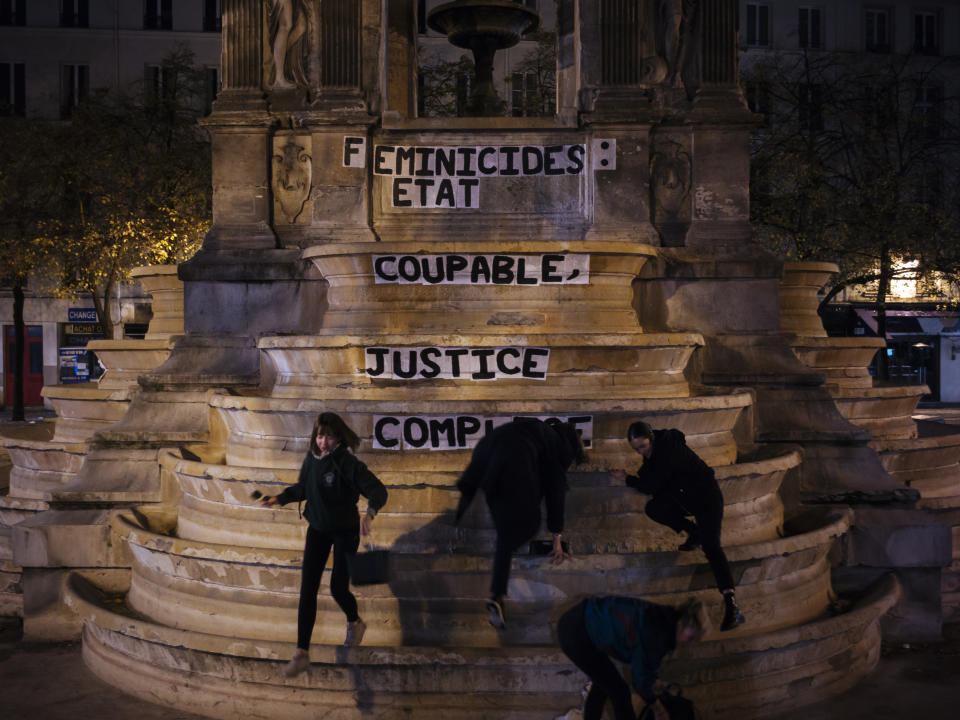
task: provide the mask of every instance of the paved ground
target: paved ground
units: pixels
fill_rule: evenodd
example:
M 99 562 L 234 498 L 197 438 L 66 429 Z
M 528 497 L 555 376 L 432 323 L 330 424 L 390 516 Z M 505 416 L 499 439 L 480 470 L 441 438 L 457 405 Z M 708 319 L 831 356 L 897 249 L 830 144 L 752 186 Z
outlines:
M 123 693 L 99 680 L 82 663 L 79 643 L 40 644 L 21 642 L 19 624 L 0 624 L 0 719 L 9 720 L 201 720 L 198 716 L 150 704 Z M 838 699 L 782 715 L 779 720 L 956 720 L 960 715 L 960 625 L 948 628 L 944 643 L 886 647 L 876 672 Z

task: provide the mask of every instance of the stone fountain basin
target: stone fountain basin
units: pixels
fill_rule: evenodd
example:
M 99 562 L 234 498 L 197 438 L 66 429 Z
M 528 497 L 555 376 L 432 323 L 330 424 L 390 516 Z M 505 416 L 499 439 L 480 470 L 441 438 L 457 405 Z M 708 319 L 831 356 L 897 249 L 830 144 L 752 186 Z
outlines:
M 478 45 L 497 50 L 515 46 L 522 35 L 538 30 L 540 23 L 539 15 L 534 11 L 520 4 L 506 0 L 459 0 L 441 5 L 430 11 L 426 20 L 430 28 L 447 36 L 448 41 L 456 47 L 471 49 Z
M 184 287 L 178 276 L 178 269 L 176 265 L 161 265 L 135 268 L 131 272 L 131 276 L 139 280 L 144 289 L 152 298 L 151 307 L 152 313 L 147 334 L 144 339 L 148 341 L 169 339 L 184 334 L 184 320 L 183 307 Z
M 648 258 L 657 255 L 656 249 L 645 244 L 602 241 L 505 241 L 439 242 L 334 243 L 306 248 L 301 257 L 314 263 L 329 285 L 323 322 L 326 333 L 341 330 L 350 334 L 375 332 L 389 334 L 408 332 L 412 334 L 451 333 L 483 334 L 491 332 L 566 333 L 641 332 L 632 303 L 634 282 Z M 533 285 L 416 284 L 376 283 L 373 255 L 410 256 L 447 254 L 539 256 L 553 254 L 590 254 L 589 283 L 564 282 Z
M 376 472 L 397 470 L 420 473 L 461 471 L 468 461 L 470 450 L 404 451 L 374 450 L 372 444 L 374 415 L 417 415 L 444 416 L 465 414 L 486 417 L 525 415 L 593 416 L 593 443 L 589 449 L 590 467 L 603 470 L 620 467 L 634 467 L 636 456 L 625 441 L 628 425 L 636 419 L 646 418 L 656 427 L 676 427 L 686 434 L 688 444 L 711 466 L 727 465 L 736 461 L 736 445 L 731 432 L 740 412 L 752 403 L 752 395 L 743 389 L 727 393 L 676 398 L 595 400 L 477 400 L 425 401 L 416 405 L 416 412 L 412 414 L 409 402 L 389 400 L 303 400 L 217 394 L 211 395 L 210 406 L 216 410 L 227 431 L 225 459 L 228 465 L 249 467 L 298 469 L 302 462 L 315 418 L 322 411 L 331 410 L 339 413 L 361 438 L 359 456 Z
M 828 382 L 843 387 L 872 387 L 873 380 L 867 369 L 877 351 L 886 346 L 885 340 L 881 338 L 851 337 L 792 337 L 789 342 L 794 352 L 801 361 L 809 367 L 826 373 Z
M 301 549 L 305 527 L 294 506 L 267 510 L 253 502 L 251 493 L 275 494 L 296 481 L 297 471 L 240 468 L 181 459 L 177 454 L 168 451 L 161 454 L 160 464 L 176 481 L 182 495 L 179 507 L 178 537 L 208 542 L 296 550 Z M 404 552 L 488 552 L 493 548 L 493 531 L 483 501 L 476 501 L 458 529 L 451 519 L 459 497 L 455 487 L 459 472 L 425 475 L 384 472 L 383 479 L 390 489 L 390 501 L 377 517 L 377 542 Z M 571 473 L 567 516 L 568 535 L 576 552 L 620 552 L 673 551 L 678 543 L 675 533 L 651 522 L 643 513 L 647 497 L 614 482 L 604 473 Z M 773 539 L 783 532 L 783 507 L 777 492 L 786 472 L 800 462 L 799 452 L 789 451 L 764 460 L 721 467 L 716 470 L 726 503 L 724 526 L 724 545 L 741 544 Z M 366 508 L 362 498 L 358 509 Z
M 625 398 L 689 396 L 689 385 L 682 374 L 694 350 L 703 344 L 702 335 L 691 333 L 656 334 L 634 333 L 599 334 L 422 334 L 326 335 L 266 337 L 257 343 L 274 368 L 271 394 L 276 397 L 375 398 L 385 400 L 497 399 L 514 393 L 528 399 L 557 397 L 582 398 L 612 393 Z M 365 370 L 370 364 L 365 350 L 377 347 L 398 350 L 402 353 L 402 368 L 410 369 L 410 357 L 416 348 L 516 348 L 519 353 L 530 347 L 549 349 L 549 366 L 543 379 L 505 377 L 492 382 L 473 380 L 466 370 L 461 378 L 436 378 L 426 381 L 372 378 Z M 511 358 L 512 369 L 519 369 L 522 359 Z
M 788 262 L 784 264 L 779 296 L 780 322 L 782 332 L 807 337 L 826 337 L 826 332 L 818 312 L 820 299 L 817 294 L 831 276 L 839 272 L 839 266 L 833 263 L 823 262 Z
M 136 387 L 138 376 L 159 367 L 169 356 L 177 338 L 160 338 L 162 339 L 94 340 L 89 342 L 87 347 L 95 351 L 106 370 L 99 382 L 100 389 L 123 389 Z
M 916 421 L 917 436 L 909 439 L 886 439 L 876 440 L 870 444 L 879 454 L 884 468 L 896 479 L 921 493 L 921 506 L 939 509 L 960 508 L 960 430 L 954 426 L 928 421 Z
M 97 431 L 105 428 L 121 419 L 126 412 L 135 390 L 131 387 L 109 389 L 102 387 L 95 383 L 82 383 L 70 385 L 46 385 L 40 393 L 51 401 L 57 416 L 53 439 L 62 442 L 85 442 Z
M 88 448 L 85 442 L 64 442 L 53 439 L 55 430 L 53 422 L 43 422 L 28 426 L 4 428 L 0 443 L 7 451 L 12 465 L 9 483 L 8 497 L 39 501 L 50 500 L 54 491 L 70 481 L 83 464 Z
M 262 639 L 294 638 L 301 552 L 199 542 L 156 533 L 142 527 L 131 515 L 119 514 L 113 520 L 113 533 L 128 543 L 134 557 L 131 587 L 126 601 L 132 609 L 162 624 L 182 629 Z M 490 557 L 466 554 L 398 554 L 394 556 L 392 584 L 356 588 L 362 615 L 368 618 L 370 643 L 391 645 L 445 642 L 479 646 L 500 642 L 476 604 L 486 593 L 490 569 Z M 514 619 L 509 643 L 550 643 L 550 631 L 542 621 L 579 596 L 595 593 L 635 593 L 642 587 L 645 596 L 670 604 L 691 593 L 702 597 L 718 615 L 720 599 L 701 553 L 660 553 L 581 555 L 557 568 L 548 568 L 544 557 L 517 557 L 510 592 Z M 802 532 L 773 540 L 727 548 L 738 587 L 738 598 L 752 622 L 727 637 L 760 633 L 813 620 L 826 610 L 830 594 L 830 565 L 827 554 L 835 539 L 849 528 L 850 512 L 818 512 Z M 342 618 L 332 600 L 323 591 L 316 633 L 317 642 L 342 642 Z M 426 616 L 436 619 L 437 626 L 421 624 Z
M 292 647 L 288 640 L 252 639 L 241 634 L 226 636 L 165 626 L 127 610 L 120 596 L 100 589 L 75 572 L 65 584 L 66 601 L 85 621 L 83 643 L 84 661 L 97 676 L 144 699 L 226 720 L 254 714 L 307 720 L 314 717 L 360 718 L 356 705 L 359 682 L 372 711 L 382 708 L 385 718 L 407 710 L 420 720 L 442 720 L 454 716 L 475 720 L 489 717 L 491 707 L 501 717 L 530 720 L 559 716 L 578 704 L 585 677 L 573 669 L 553 641 L 544 646 L 483 648 L 439 646 L 393 647 L 369 645 L 353 648 L 316 644 L 311 649 L 312 666 L 304 675 L 289 681 L 280 674 Z M 872 587 L 848 612 L 771 632 L 704 642 L 679 654 L 664 668 L 669 677 L 678 677 L 699 707 L 713 716 L 762 718 L 839 693 L 874 668 L 880 653 L 879 619 L 899 598 L 899 585 L 888 575 Z M 463 705 L 467 694 L 475 701 Z
M 875 440 L 886 439 L 908 439 L 916 436 L 916 424 L 912 417 L 922 396 L 929 393 L 929 388 L 924 385 L 907 385 L 901 386 L 849 387 L 842 386 L 829 388 L 838 408 L 843 416 L 852 423 L 871 431 Z

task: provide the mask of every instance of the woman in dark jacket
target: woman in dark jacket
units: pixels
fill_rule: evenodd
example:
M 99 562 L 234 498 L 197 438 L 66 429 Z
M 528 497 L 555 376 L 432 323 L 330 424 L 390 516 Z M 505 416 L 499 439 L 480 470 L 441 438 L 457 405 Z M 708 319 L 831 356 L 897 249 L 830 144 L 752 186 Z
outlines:
M 304 459 L 297 482 L 277 495 L 263 497 L 260 503 L 267 507 L 306 500 L 305 513 L 308 524 L 302 564 L 302 575 L 298 614 L 298 631 L 297 650 L 283 672 L 291 678 L 309 667 L 308 649 L 317 613 L 317 595 L 323 570 L 333 549 L 333 565 L 330 582 L 331 594 L 348 619 L 345 645 L 360 645 L 366 627 L 359 615 L 356 597 L 350 592 L 347 555 L 358 550 L 360 536 L 369 534 L 373 519 L 387 501 L 387 492 L 381 481 L 350 451 L 359 445 L 359 438 L 336 413 L 324 412 L 319 415 L 314 425 L 309 450 Z M 360 493 L 368 499 L 368 506 L 362 519 L 358 516 L 357 505 Z
M 533 418 L 518 418 L 493 430 L 481 439 L 474 450 L 471 460 L 457 484 L 461 494 L 456 516 L 457 523 L 466 511 L 478 489 L 483 489 L 496 531 L 496 541 L 490 599 L 486 603 L 490 621 L 497 628 L 504 628 L 503 598 L 506 594 L 513 553 L 523 544 L 530 541 L 539 530 L 541 520 L 540 503 L 545 499 L 548 530 L 553 533 L 553 547 L 549 557 L 552 564 L 559 564 L 570 557 L 563 549 L 561 537 L 564 521 L 564 504 L 567 487 L 566 472 L 571 464 L 584 462 L 585 458 L 579 434 L 569 423 L 552 424 Z
M 729 630 L 743 623 L 745 619 L 735 599 L 733 579 L 727 559 L 720 542 L 723 507 L 723 497 L 713 471 L 686 443 L 684 433 L 675 429 L 653 430 L 649 424 L 638 421 L 629 426 L 627 439 L 633 449 L 645 459 L 635 476 L 628 475 L 624 470 L 612 470 L 610 476 L 641 492 L 652 496 L 645 506 L 645 512 L 650 518 L 679 532 L 686 531 L 687 539 L 678 549 L 685 551 L 702 547 L 724 599 L 725 613 L 720 630 Z

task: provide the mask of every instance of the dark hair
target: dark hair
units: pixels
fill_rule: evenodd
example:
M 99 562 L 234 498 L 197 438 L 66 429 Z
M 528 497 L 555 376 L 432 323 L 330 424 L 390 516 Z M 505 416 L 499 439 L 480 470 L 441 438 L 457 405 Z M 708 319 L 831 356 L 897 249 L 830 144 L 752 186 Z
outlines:
M 327 431 L 335 437 L 339 443 L 354 451 L 359 445 L 359 438 L 338 414 L 331 412 L 323 412 L 318 415 L 312 431 L 309 450 L 317 458 L 316 440 L 322 429 Z
M 647 423 L 643 421 L 636 421 L 629 426 L 627 434 L 628 441 L 639 437 L 644 437 L 648 439 L 652 442 L 654 438 L 654 432 L 652 427 Z
M 558 433 L 563 441 L 564 446 L 564 450 L 561 461 L 565 469 L 572 463 L 579 465 L 587 461 L 587 457 L 584 451 L 581 437 L 582 431 L 576 429 L 572 423 L 568 422 L 552 424 L 553 429 Z
M 690 597 L 675 608 L 678 613 L 678 623 L 682 629 L 691 628 L 698 632 L 701 637 L 710 630 L 710 620 L 701 601 L 693 597 Z

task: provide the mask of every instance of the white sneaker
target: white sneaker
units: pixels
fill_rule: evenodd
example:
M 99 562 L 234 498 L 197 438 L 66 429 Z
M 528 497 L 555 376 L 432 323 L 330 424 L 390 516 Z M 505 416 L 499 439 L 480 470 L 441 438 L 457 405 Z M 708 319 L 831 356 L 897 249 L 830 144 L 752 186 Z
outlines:
M 298 648 L 289 662 L 285 666 L 283 671 L 284 677 L 291 678 L 297 676 L 307 669 L 310 665 L 310 659 L 307 651 Z
M 344 644 L 346 646 L 355 646 L 360 645 L 365 634 L 366 626 L 362 619 L 358 619 L 357 621 L 347 622 L 346 638 Z

